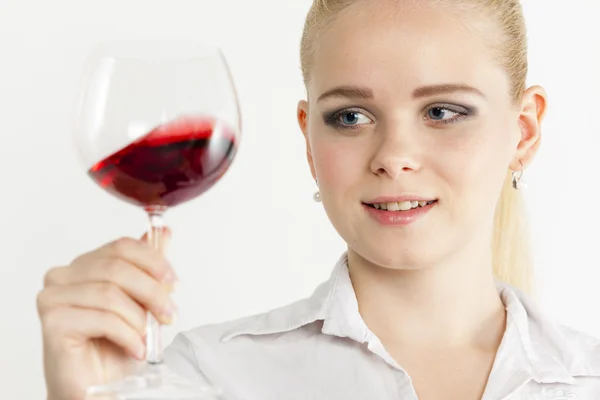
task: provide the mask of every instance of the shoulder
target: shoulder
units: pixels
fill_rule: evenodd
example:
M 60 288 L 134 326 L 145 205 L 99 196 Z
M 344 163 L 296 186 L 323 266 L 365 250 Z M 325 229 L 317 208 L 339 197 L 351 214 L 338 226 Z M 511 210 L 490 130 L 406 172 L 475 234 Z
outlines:
M 582 331 L 558 322 L 554 322 L 555 328 L 560 339 L 554 344 L 561 347 L 557 348 L 556 355 L 565 365 L 574 377 L 593 376 L 600 378 L 600 339 Z
M 538 375 L 546 372 L 541 368 L 548 368 L 555 364 L 562 366 L 570 380 L 567 386 L 553 379 L 544 380 L 544 393 L 552 394 L 558 398 L 580 397 L 586 399 L 596 399 L 600 394 L 600 339 L 561 323 L 548 319 L 544 325 L 540 325 L 534 322 L 530 323 L 531 330 L 536 332 L 533 337 L 536 342 L 533 347 L 537 349 L 539 355 L 544 356 L 544 352 L 551 357 L 552 362 L 546 357 L 544 363 L 536 363 Z
M 582 377 L 593 377 L 600 378 L 600 339 L 563 323 L 547 313 L 534 301 L 526 294 L 512 287 L 506 287 L 508 291 L 508 297 L 513 297 L 515 304 L 507 309 L 515 315 L 519 326 L 519 320 L 522 316 L 520 327 L 522 336 L 525 342 L 528 342 L 534 362 L 539 360 L 541 369 L 551 364 L 557 364 L 563 367 L 573 378 Z

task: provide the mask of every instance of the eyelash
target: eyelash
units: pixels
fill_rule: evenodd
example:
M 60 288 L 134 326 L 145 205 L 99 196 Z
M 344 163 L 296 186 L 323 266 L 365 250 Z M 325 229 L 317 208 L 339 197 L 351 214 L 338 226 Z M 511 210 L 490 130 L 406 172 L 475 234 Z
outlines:
M 426 119 L 430 111 L 434 109 L 438 109 L 451 112 L 458 115 L 455 118 L 446 120 L 433 120 L 435 124 L 451 124 L 459 122 L 470 116 L 474 115 L 474 110 L 468 107 L 462 106 L 457 106 L 449 104 L 439 104 L 428 107 L 425 111 L 424 119 Z
M 358 129 L 362 127 L 362 125 L 345 125 L 339 121 L 340 117 L 341 117 L 347 114 L 355 113 L 364 115 L 364 110 L 348 108 L 330 113 L 325 116 L 325 123 L 330 126 L 340 129 Z M 372 119 L 368 115 L 367 118 Z
M 429 112 L 434 109 L 438 109 L 457 114 L 458 116 L 452 119 L 444 120 L 431 120 L 438 125 L 444 125 L 456 123 L 465 119 L 473 115 L 475 111 L 471 108 L 463 106 L 456 106 L 448 104 L 436 104 L 426 108 L 424 114 L 424 119 L 428 119 Z M 373 119 L 364 114 L 364 110 L 352 108 L 347 108 L 327 114 L 325 117 L 325 123 L 330 126 L 340 129 L 359 129 L 365 124 L 353 125 L 345 125 L 339 121 L 339 118 L 347 114 L 354 113 L 365 115 L 368 119 Z

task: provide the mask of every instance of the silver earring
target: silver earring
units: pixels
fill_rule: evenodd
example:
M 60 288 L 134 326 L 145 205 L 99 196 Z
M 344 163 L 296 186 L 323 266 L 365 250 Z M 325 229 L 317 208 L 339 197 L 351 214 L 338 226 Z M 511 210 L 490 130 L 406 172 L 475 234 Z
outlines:
M 319 191 L 316 191 L 313 196 L 313 200 L 316 202 L 321 202 L 321 196 Z
M 321 195 L 319 190 L 318 190 L 314 193 L 313 198 L 313 200 L 316 202 L 321 202 Z M 315 180 L 315 182 L 318 188 L 318 180 Z
M 512 176 L 512 185 L 515 190 L 520 190 L 525 189 L 527 188 L 527 184 L 523 177 L 524 173 L 524 168 L 522 162 L 520 162 L 521 166 L 521 170 L 519 171 L 513 171 Z

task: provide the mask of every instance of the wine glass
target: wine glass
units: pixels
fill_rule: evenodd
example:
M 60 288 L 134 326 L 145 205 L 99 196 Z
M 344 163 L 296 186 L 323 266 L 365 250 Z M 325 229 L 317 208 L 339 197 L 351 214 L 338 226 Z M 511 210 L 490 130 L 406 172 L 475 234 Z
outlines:
M 95 47 L 85 70 L 77 111 L 74 130 L 76 146 L 88 176 L 107 192 L 126 202 L 144 209 L 149 217 L 148 242 L 156 248 L 161 249 L 164 211 L 205 193 L 227 172 L 237 151 L 240 135 L 240 113 L 235 87 L 225 58 L 218 48 L 194 42 L 150 41 L 103 43 Z M 133 375 L 117 382 L 90 388 L 88 392 L 89 398 L 135 399 L 217 399 L 218 390 L 207 385 L 186 381 L 170 371 L 162 364 L 161 324 L 148 312 L 146 329 L 147 355 L 143 368 Z

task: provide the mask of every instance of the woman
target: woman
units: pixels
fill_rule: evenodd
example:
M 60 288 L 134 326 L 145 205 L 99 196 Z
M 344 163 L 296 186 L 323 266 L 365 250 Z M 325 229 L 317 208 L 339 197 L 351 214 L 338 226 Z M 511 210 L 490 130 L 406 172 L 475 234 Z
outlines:
M 530 270 L 519 211 L 521 176 L 540 146 L 540 127 L 546 108 L 546 93 L 539 87 L 524 88 L 527 70 L 525 25 L 518 0 L 316 0 L 308 16 L 302 42 L 302 67 L 309 99 L 298 106 L 298 120 L 305 137 L 308 163 L 320 190 L 316 198 L 349 248 L 334 268 L 330 280 L 318 288 L 312 297 L 264 314 L 224 324 L 202 327 L 179 335 L 165 354 L 170 367 L 189 377 L 205 376 L 225 391 L 226 399 L 563 399 L 600 397 L 600 342 L 545 319 L 527 297 Z M 77 258 L 71 265 L 49 271 L 38 303 L 44 332 L 46 375 L 49 400 L 82 399 L 83 388 L 100 381 L 108 373 L 124 370 L 128 356 L 143 357 L 144 307 L 168 324 L 174 309 L 167 296 L 175 276 L 165 260 L 139 240 L 121 239 Z

